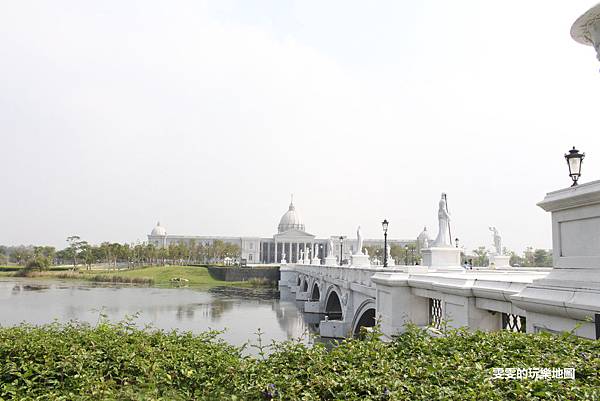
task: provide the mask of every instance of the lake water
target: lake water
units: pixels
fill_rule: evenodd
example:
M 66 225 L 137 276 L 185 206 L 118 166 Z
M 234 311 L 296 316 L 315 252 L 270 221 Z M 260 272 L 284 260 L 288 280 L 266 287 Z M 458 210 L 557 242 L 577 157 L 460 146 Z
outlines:
M 256 344 L 257 337 L 254 333 L 259 329 L 264 332 L 263 341 L 295 339 L 303 336 L 303 343 L 310 344 L 314 341 L 307 333 L 316 331 L 315 323 L 309 323 L 294 301 L 279 300 L 279 293 L 272 289 L 217 287 L 202 289 L 135 287 L 123 285 L 104 285 L 86 282 L 38 280 L 34 279 L 2 278 L 0 282 L 0 326 L 12 326 L 24 322 L 39 325 L 55 321 L 64 322 L 74 320 L 96 324 L 102 312 L 112 321 L 118 321 L 138 313 L 135 323 L 142 328 L 148 324 L 158 329 L 188 331 L 197 333 L 212 329 L 226 331 L 220 336 L 230 344 L 239 345 L 249 342 Z

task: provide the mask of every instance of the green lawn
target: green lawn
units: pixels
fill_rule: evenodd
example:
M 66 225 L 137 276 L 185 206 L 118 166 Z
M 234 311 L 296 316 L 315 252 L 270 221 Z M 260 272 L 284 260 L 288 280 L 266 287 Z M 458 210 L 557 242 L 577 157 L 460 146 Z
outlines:
M 255 286 L 257 283 L 249 282 L 227 282 L 214 279 L 210 276 L 206 267 L 190 266 L 154 266 L 150 267 L 145 267 L 128 270 L 86 270 L 81 266 L 77 272 L 70 273 L 67 269 L 52 269 L 41 272 L 33 271 L 31 277 L 42 279 L 65 279 L 86 280 L 106 282 L 112 282 L 107 278 L 118 277 L 132 279 L 144 279 L 153 280 L 149 283 L 139 282 L 136 284 L 159 286 L 171 286 L 175 285 L 190 286 L 213 286 L 217 285 L 246 286 Z M 0 277 L 8 277 L 15 276 L 18 271 L 0 270 Z M 187 279 L 189 281 L 174 284 L 170 281 L 175 278 Z M 97 280 L 98 276 L 106 276 L 107 280 Z
M 171 279 L 176 278 L 180 278 L 190 280 L 184 284 L 192 286 L 231 285 L 240 285 L 240 282 L 226 282 L 213 279 L 208 273 L 208 269 L 204 267 L 182 266 L 152 266 L 154 267 L 136 268 L 138 269 L 116 271 L 112 270 L 93 270 L 89 271 L 83 270 L 84 276 L 89 275 L 97 275 L 120 276 L 132 278 L 143 278 L 152 279 L 155 285 L 171 285 Z

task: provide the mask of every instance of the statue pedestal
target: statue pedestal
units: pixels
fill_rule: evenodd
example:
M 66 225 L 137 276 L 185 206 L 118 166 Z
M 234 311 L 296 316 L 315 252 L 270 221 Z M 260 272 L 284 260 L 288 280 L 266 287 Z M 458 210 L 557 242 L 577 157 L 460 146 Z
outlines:
M 452 247 L 430 247 L 422 250 L 423 265 L 428 267 L 445 268 L 457 268 L 462 270 L 460 256 L 462 251 L 458 248 Z
M 356 267 L 370 267 L 371 265 L 368 255 L 359 254 L 355 254 L 351 256 L 351 266 Z
M 576 335 L 594 339 L 600 334 L 600 328 L 589 319 L 594 319 L 597 325 L 600 319 L 600 243 L 596 239 L 600 237 L 600 181 L 594 181 L 547 194 L 544 200 L 537 205 L 552 214 L 553 254 L 553 268 L 545 278 L 535 280 L 519 293 L 511 296 L 512 303 L 527 312 L 527 332 L 547 331 L 554 332 L 575 330 Z
M 311 265 L 321 265 L 321 259 L 317 258 L 314 258 L 312 261 Z
M 337 261 L 336 257 L 331 256 L 327 256 L 325 259 L 325 265 L 328 266 L 337 266 Z
M 491 268 L 492 265 L 496 268 L 509 268 L 511 267 L 509 262 L 510 260 L 510 256 L 506 255 L 490 255 L 489 260 L 489 264 Z

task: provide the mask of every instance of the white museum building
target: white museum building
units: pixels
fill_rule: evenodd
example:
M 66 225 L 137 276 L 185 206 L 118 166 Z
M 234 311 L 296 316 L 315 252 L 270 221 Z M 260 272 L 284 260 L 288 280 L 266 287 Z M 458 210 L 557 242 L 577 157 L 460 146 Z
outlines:
M 345 238 L 340 242 L 340 235 L 323 238 L 319 238 L 308 232 L 292 200 L 289 205 L 288 209 L 281 218 L 277 227 L 277 232 L 270 237 L 249 236 L 245 237 L 237 236 L 210 236 L 178 235 L 168 234 L 166 228 L 159 223 L 154 227 L 148 237 L 148 243 L 153 244 L 158 247 L 167 247 L 171 244 L 194 242 L 198 244 L 210 245 L 217 240 L 238 245 L 241 250 L 241 258 L 250 263 L 280 263 L 283 259 L 290 263 L 296 263 L 301 259 L 318 259 L 323 260 L 328 255 L 330 239 L 334 247 L 333 252 L 339 259 L 341 243 L 342 260 L 347 260 L 356 250 L 357 243 L 355 239 Z M 395 244 L 403 247 L 417 242 L 412 239 L 387 239 L 389 245 Z M 362 245 L 383 247 L 384 240 L 383 239 L 365 239 Z

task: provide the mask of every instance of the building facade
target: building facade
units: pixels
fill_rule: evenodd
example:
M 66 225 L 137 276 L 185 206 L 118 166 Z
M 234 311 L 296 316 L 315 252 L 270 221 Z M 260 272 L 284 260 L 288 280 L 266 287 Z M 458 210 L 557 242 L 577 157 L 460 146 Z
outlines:
M 241 258 L 252 264 L 263 263 L 279 263 L 283 260 L 289 263 L 297 263 L 300 259 L 312 260 L 315 256 L 322 260 L 329 255 L 329 246 L 330 238 L 318 238 L 314 235 L 307 232 L 304 224 L 292 201 L 287 210 L 281 218 L 277 227 L 277 232 L 271 237 L 206 236 L 173 235 L 167 233 L 166 229 L 159 221 L 148 236 L 148 242 L 158 247 L 167 247 L 171 244 L 190 243 L 209 245 L 218 240 L 240 246 Z M 339 240 L 339 236 L 330 236 L 333 247 L 331 254 L 339 260 L 341 252 L 342 261 L 348 259 L 352 253 L 356 252 L 357 242 L 356 238 Z M 383 247 L 383 239 L 365 239 L 363 242 L 364 246 L 376 246 Z M 388 239 L 388 243 L 403 246 L 416 243 L 415 240 Z

